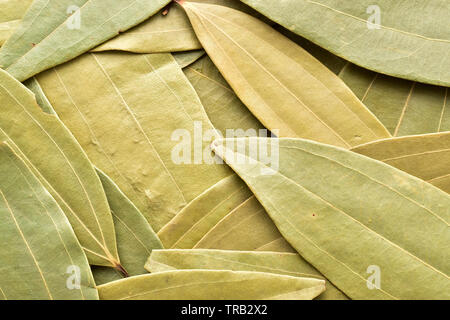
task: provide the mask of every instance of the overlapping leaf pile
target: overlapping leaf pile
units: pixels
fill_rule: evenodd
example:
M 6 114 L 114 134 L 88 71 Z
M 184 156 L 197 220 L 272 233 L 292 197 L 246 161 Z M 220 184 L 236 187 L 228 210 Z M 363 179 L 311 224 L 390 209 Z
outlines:
M 450 57 L 450 4 L 447 0 L 412 1 L 366 0 L 351 2 L 332 0 L 185 0 L 5 0 L 0 2 L 0 242 L 0 299 L 424 299 L 450 299 Z M 278 155 L 276 168 L 247 151 L 254 145 L 271 145 Z M 381 9 L 381 24 L 369 29 L 366 9 L 374 5 Z M 179 154 L 188 154 L 192 161 L 174 161 Z M 245 133 L 240 137 L 222 137 L 231 131 Z

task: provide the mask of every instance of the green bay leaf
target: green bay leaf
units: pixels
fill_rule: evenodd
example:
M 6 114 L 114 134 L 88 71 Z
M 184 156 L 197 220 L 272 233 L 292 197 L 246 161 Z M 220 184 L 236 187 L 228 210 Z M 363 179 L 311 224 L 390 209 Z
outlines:
M 450 131 L 450 103 L 448 97 L 448 88 L 418 83 L 413 81 L 405 80 L 374 72 L 357 66 L 331 53 L 309 41 L 278 26 L 280 31 L 302 47 L 323 63 L 343 80 L 346 84 L 356 95 L 374 114 L 385 126 L 393 136 L 403 136 Z
M 95 166 L 107 174 L 136 206 L 146 218 L 154 230 L 158 231 L 192 200 L 214 184 L 233 173 L 224 165 L 215 163 L 208 146 L 217 136 L 195 92 L 179 66 L 170 54 L 159 54 L 139 55 L 128 53 L 106 52 L 86 54 L 68 63 L 52 69 L 38 76 L 38 82 L 60 118 L 72 132 Z
M 87 259 L 67 219 L 59 206 L 49 193 L 20 158 L 12 150 L 7 143 L 0 143 L 0 240 L 2 244 L 0 248 L 0 260 L 2 264 L 0 275 L 0 300 L 63 300 L 72 300 L 99 299 Z
M 0 23 L 0 48 L 8 38 L 12 35 L 15 30 L 20 24 L 20 20 L 11 20 L 13 21 L 1 22 Z
M 33 0 L 23 0 L 19 1 L 15 0 L 4 0 L 0 2 L 0 47 L 6 41 L 20 24 L 22 18 L 32 1 Z
M 202 249 L 188 250 L 175 250 L 154 250 L 146 263 L 146 269 L 151 273 L 168 271 L 173 270 L 182 270 L 189 269 L 247 271 L 265 272 L 298 277 L 303 277 L 323 279 L 320 273 L 304 260 L 297 254 L 291 253 L 260 252 L 220 250 L 206 250 Z M 327 281 L 327 287 L 326 291 L 316 298 L 320 300 L 341 300 L 348 299 L 345 295 Z
M 348 64 L 338 75 L 355 93 L 365 104 L 383 123 L 393 136 L 404 136 L 449 131 L 450 129 L 450 105 L 449 92 L 448 88 L 431 85 L 395 78 L 367 70 L 352 64 Z
M 85 250 L 91 264 L 105 266 L 117 266 L 119 262 L 116 245 L 114 227 L 109 207 L 100 180 L 91 164 L 80 146 L 67 129 L 55 115 L 45 113 L 40 109 L 32 92 L 30 91 L 4 71 L 0 70 L 0 99 L 2 103 L 2 111 L 0 115 L 0 140 L 7 141 L 14 150 L 25 162 L 59 204 L 71 223 L 80 242 Z
M 319 279 L 294 277 L 260 272 L 209 270 L 176 270 L 132 277 L 107 284 L 98 287 L 100 299 L 105 300 L 258 300 L 262 299 L 279 300 L 310 300 L 322 293 L 325 289 L 325 282 Z
M 146 273 L 144 266 L 148 255 L 150 255 L 153 249 L 162 249 L 163 247 L 159 239 L 144 217 L 136 207 L 107 175 L 98 170 L 98 174 L 102 182 L 111 210 L 115 227 L 117 240 L 118 250 L 121 260 L 121 265 L 129 277 Z M 99 267 L 94 267 L 93 272 L 96 284 L 98 285 L 117 280 L 122 278 L 122 274 L 109 268 Z
M 91 50 L 93 52 L 99 52 L 112 50 L 116 50 L 140 53 L 171 53 L 183 51 L 202 49 L 202 46 L 198 40 L 186 15 L 183 9 L 178 6 L 170 5 L 164 13 L 159 13 L 135 27 L 127 31 Z M 262 17 L 261 15 L 238 0 L 198 0 L 195 2 L 200 2 L 214 4 L 218 4 L 239 10 Z
M 296 252 L 283 238 L 265 210 L 253 194 L 245 201 L 234 208 L 205 234 L 201 238 L 192 248 L 233 250 L 238 250 L 259 251 L 265 248 L 270 248 L 266 251 L 287 252 Z M 247 187 L 243 187 L 248 193 Z
M 139 53 L 153 53 L 176 52 L 182 51 L 197 50 L 202 48 L 184 11 L 179 6 L 171 6 L 169 12 L 165 15 L 159 13 L 144 22 L 122 34 L 100 45 L 91 51 L 98 52 L 112 50 L 118 50 Z
M 247 200 L 251 196 L 251 192 L 236 175 L 231 175 L 221 180 L 209 188 L 199 195 L 189 203 L 169 222 L 157 233 L 165 248 L 193 248 L 198 241 L 225 216 L 229 213 L 231 209 L 237 207 Z
M 113 37 L 121 31 L 124 31 L 138 24 L 154 14 L 171 1 L 168 0 L 102 0 L 37 0 L 32 3 L 21 24 L 0 50 L 0 67 L 6 70 L 21 82 L 40 72 L 70 60 L 93 48 L 99 44 Z M 64 43 L 63 48 L 60 43 Z
M 262 22 L 242 12 L 222 6 L 190 2 L 184 2 L 183 6 L 188 14 L 197 36 L 207 52 L 224 77 L 239 97 L 254 115 L 271 131 L 278 130 L 279 137 L 303 137 L 348 148 L 352 146 L 390 136 L 387 130 L 375 117 L 335 75 L 300 47 Z
M 382 140 L 356 147 L 351 150 L 353 151 L 384 162 L 399 169 L 427 181 L 450 194 L 450 132 L 402 137 Z
M 33 0 L 23 0 L 19 1 L 15 0 L 2 0 L 0 3 L 0 23 L 16 20 L 20 20 L 22 18 L 29 7 Z
M 241 0 L 267 17 L 337 55 L 365 68 L 393 76 L 437 85 L 450 86 L 450 75 L 447 71 L 450 61 L 445 58 L 450 48 L 450 34 L 448 26 L 448 21 L 450 17 L 450 3 L 444 0 L 428 1 L 421 2 L 422 6 L 417 6 L 414 1 L 406 1 L 399 3 L 388 0 L 364 0 L 352 3 L 338 0 L 289 0 L 283 1 L 283 5 L 271 0 Z M 378 14 L 379 22 L 375 22 Z
M 449 252 L 446 247 L 450 240 L 450 196 L 426 182 L 376 160 L 339 148 L 301 139 L 279 139 L 279 165 L 272 175 L 266 173 L 267 166 L 257 160 L 235 150 L 236 139 L 216 141 L 213 148 L 241 177 L 249 186 L 274 221 L 283 236 L 301 255 L 335 285 L 352 299 L 449 299 L 450 275 Z M 381 278 L 379 289 L 368 286 L 371 270 L 379 270 Z M 239 139 L 247 144 L 261 142 L 261 138 Z
M 222 76 L 209 57 L 205 56 L 183 70 L 186 76 L 192 84 L 198 95 L 214 127 L 220 131 L 225 137 L 228 129 L 234 129 L 236 133 L 240 133 L 236 130 L 243 130 L 241 134 L 247 136 L 251 135 L 255 136 L 259 135 L 259 130 L 265 128 L 253 115 L 237 96 Z
M 185 68 L 192 64 L 206 54 L 203 50 L 194 50 L 192 51 L 180 52 L 176 52 L 172 53 L 173 56 L 181 68 Z

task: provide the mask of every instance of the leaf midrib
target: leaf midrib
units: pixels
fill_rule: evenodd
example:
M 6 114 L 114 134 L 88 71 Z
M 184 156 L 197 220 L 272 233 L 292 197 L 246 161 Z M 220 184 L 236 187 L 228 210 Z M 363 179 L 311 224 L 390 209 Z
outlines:
M 391 27 L 380 25 L 381 28 L 410 36 L 416 37 L 429 41 L 437 42 L 450 43 L 450 40 L 444 39 L 433 38 L 427 37 L 423 35 L 413 33 L 398 29 Z M 333 11 L 339 14 L 341 14 L 357 20 L 365 25 L 367 24 L 367 20 L 339 10 L 318 2 L 310 0 L 304 0 L 314 5 L 320 6 Z

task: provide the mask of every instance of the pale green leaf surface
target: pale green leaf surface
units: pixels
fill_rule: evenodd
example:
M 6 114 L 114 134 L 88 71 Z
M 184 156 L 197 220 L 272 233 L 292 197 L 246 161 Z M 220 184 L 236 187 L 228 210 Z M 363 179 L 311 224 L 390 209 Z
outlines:
M 186 15 L 183 9 L 177 6 L 171 4 L 166 15 L 160 13 L 154 16 L 135 27 L 100 45 L 91 51 L 98 52 L 112 50 L 116 50 L 140 53 L 161 53 L 176 52 L 202 49 L 202 46 L 198 40 Z M 218 4 L 263 17 L 258 13 L 238 0 L 200 0 L 199 2 L 214 4 Z
M 328 68 L 340 77 L 345 83 L 356 95 L 374 114 L 394 136 L 400 136 L 450 131 L 450 100 L 448 96 L 448 88 L 422 84 L 396 78 L 377 73 L 357 66 L 338 57 L 309 41 L 278 26 L 279 30 L 319 60 Z
M 0 47 L 6 41 L 20 24 L 22 18 L 32 1 L 33 0 L 2 0 L 0 3 Z
M 37 77 L 32 77 L 23 83 L 28 89 L 34 93 L 36 101 L 39 106 L 44 112 L 57 116 L 56 113 L 45 95 L 36 78 Z
M 401 136 L 450 131 L 450 101 L 448 88 L 414 82 L 391 77 L 364 69 L 352 64 L 348 64 L 339 74 L 340 78 L 349 86 L 362 101 L 383 123 L 393 136 Z
M 135 206 L 122 192 L 112 180 L 98 169 L 98 174 L 102 182 L 111 210 L 115 226 L 117 240 L 118 250 L 121 260 L 121 264 L 126 271 L 128 275 L 133 276 L 146 273 L 144 266 L 148 256 L 155 249 L 162 249 L 163 247 L 160 241 L 155 233 L 144 217 Z M 109 268 L 99 267 L 94 267 L 93 272 L 96 284 L 98 285 L 117 280 L 122 278 L 122 275 L 116 271 Z
M 165 248 L 184 248 L 188 249 L 193 248 L 198 241 L 225 216 L 234 208 L 240 205 L 252 196 L 251 192 L 240 179 L 237 175 L 231 175 L 221 180 L 206 190 L 194 199 L 157 233 Z
M 319 272 L 304 260 L 297 254 L 291 253 L 258 252 L 218 250 L 175 250 L 154 250 L 148 260 L 145 266 L 148 271 L 152 273 L 174 270 L 195 269 L 225 270 L 240 271 L 250 271 L 265 272 L 298 277 L 303 277 L 323 279 Z M 327 290 L 317 298 L 323 300 L 328 300 L 347 299 L 346 296 L 331 284 L 327 282 Z
M 240 153 L 235 154 L 230 140 L 225 148 L 222 141 L 215 141 L 213 148 L 245 181 L 265 208 L 286 240 L 309 262 L 349 297 L 355 299 L 450 299 L 450 258 L 447 247 L 450 242 L 450 195 L 419 179 L 383 163 L 340 148 L 300 139 L 280 139 L 279 167 L 271 176 L 261 169 L 268 169 L 265 165 Z M 370 290 L 367 284 L 369 266 L 378 266 L 381 271 L 381 288 L 376 290 Z M 263 138 L 250 138 L 243 141 L 250 143 Z M 239 161 L 233 160 L 236 155 Z
M 304 50 L 293 42 L 262 22 L 242 12 L 221 6 L 187 2 L 182 5 L 188 14 L 197 36 L 214 63 L 241 100 L 262 124 L 272 131 L 278 130 L 279 137 L 297 137 L 308 138 L 348 148 L 352 146 L 390 136 L 389 132 L 343 83 L 340 79 Z
M 171 6 L 167 15 L 159 13 L 144 22 L 122 34 L 100 45 L 92 50 L 94 52 L 113 50 L 125 51 L 139 53 L 153 53 L 176 52 L 182 51 L 197 50 L 202 48 L 183 9 L 178 6 Z
M 13 21 L 1 22 L 0 23 L 0 46 L 2 46 L 6 41 L 13 33 L 15 30 L 20 24 L 20 20 L 11 20 Z
M 81 244 L 86 251 L 89 260 L 91 264 L 106 266 L 112 266 L 118 264 L 119 259 L 117 255 L 116 242 L 113 223 L 108 204 L 100 180 L 88 159 L 79 145 L 67 129 L 56 116 L 45 113 L 40 109 L 33 94 L 26 88 L 5 72 L 0 69 L 0 101 L 2 101 L 2 112 L 0 112 L 0 139 L 8 142 L 17 154 L 22 158 L 52 195 L 61 207 L 71 223 Z
M 283 238 L 265 210 L 256 198 L 252 195 L 245 201 L 234 208 L 202 237 L 192 248 L 235 250 L 240 250 L 255 251 L 266 246 L 270 246 L 270 251 L 283 252 L 296 252 Z M 247 187 L 245 185 L 244 190 L 248 193 Z
M 139 55 L 128 53 L 107 52 L 86 54 L 70 62 L 41 74 L 37 78 L 43 90 L 60 118 L 72 132 L 87 154 L 94 165 L 107 174 L 136 206 L 147 219 L 154 230 L 158 231 L 192 200 L 208 188 L 233 173 L 223 164 L 209 164 L 214 160 L 208 145 L 217 136 L 194 90 L 178 65 L 170 54 Z M 203 132 L 205 140 L 199 143 L 198 138 Z
M 265 299 L 276 300 L 310 300 L 322 293 L 325 289 L 325 282 L 319 279 L 294 277 L 267 273 L 240 271 L 192 270 L 178 270 L 138 276 L 116 281 L 98 287 L 100 299 L 105 300 L 261 300 Z
M 26 11 L 30 5 L 34 0 L 2 0 L 0 3 L 0 23 L 5 22 L 16 20 L 20 20 L 24 15 Z
M 297 252 L 292 247 L 284 238 L 284 237 L 281 236 L 276 239 L 257 248 L 253 251 L 260 251 L 279 252 L 283 252 L 290 253 Z
M 222 76 L 209 57 L 206 56 L 184 69 L 185 74 L 192 84 L 200 98 L 207 114 L 216 129 L 218 129 L 224 137 L 229 129 L 234 129 L 236 134 L 238 129 L 243 130 L 242 134 L 255 136 L 259 135 L 259 130 L 265 128 L 253 115 L 239 99 Z
M 441 133 L 413 136 L 408 136 L 383 140 L 378 141 L 353 148 L 352 151 L 359 153 L 384 162 L 399 169 L 424 180 L 440 188 L 450 194 L 450 132 Z
M 21 25 L 0 50 L 0 67 L 6 70 L 21 82 L 40 72 L 70 60 L 93 48 L 99 44 L 117 35 L 120 31 L 124 31 L 142 22 L 154 14 L 171 1 L 169 0 L 45 0 L 37 0 L 32 3 L 24 18 Z M 75 9 L 72 13 L 71 9 Z
M 185 68 L 192 64 L 202 57 L 206 53 L 202 50 L 193 50 L 195 51 L 177 52 L 172 53 L 173 56 L 181 68 Z
M 24 163 L 12 150 L 6 143 L 0 143 L 0 240 L 1 244 L 0 251 L 0 292 L 3 300 L 49 300 L 57 299 L 72 300 L 99 299 L 87 259 L 67 219 L 57 203 Z M 78 279 L 79 289 L 68 286 L 77 284 Z
M 266 0 L 241 0 L 267 17 L 337 55 L 365 68 L 393 76 L 437 85 L 450 86 L 450 74 L 448 70 L 450 66 L 450 61 L 448 53 L 450 49 L 450 30 L 448 23 L 450 16 L 450 4 L 447 0 L 407 1 L 375 0 L 361 0 L 357 2 L 334 0 L 284 0 L 282 6 L 278 1 Z M 378 6 L 380 17 L 380 25 L 373 27 L 375 11 L 373 6 Z

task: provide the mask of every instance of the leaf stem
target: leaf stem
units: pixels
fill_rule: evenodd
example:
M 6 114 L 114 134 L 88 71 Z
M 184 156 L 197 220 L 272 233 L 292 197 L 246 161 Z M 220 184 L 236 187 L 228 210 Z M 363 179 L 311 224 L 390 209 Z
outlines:
M 114 267 L 122 276 L 122 277 L 127 278 L 129 277 L 129 275 L 125 268 L 119 263 L 120 264 L 115 264 Z

